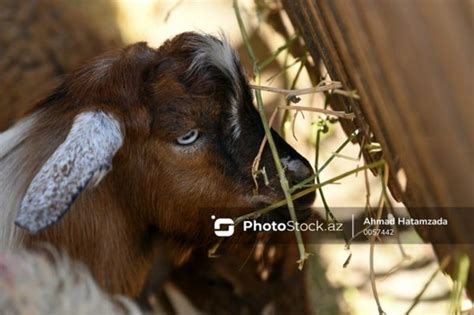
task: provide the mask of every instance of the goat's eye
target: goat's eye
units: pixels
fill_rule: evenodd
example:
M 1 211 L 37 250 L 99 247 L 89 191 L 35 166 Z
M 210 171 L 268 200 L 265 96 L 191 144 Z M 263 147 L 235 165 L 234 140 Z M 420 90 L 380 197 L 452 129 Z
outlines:
M 197 129 L 193 129 L 188 132 L 180 137 L 177 138 L 177 143 L 181 145 L 189 145 L 195 142 L 199 137 L 199 132 Z

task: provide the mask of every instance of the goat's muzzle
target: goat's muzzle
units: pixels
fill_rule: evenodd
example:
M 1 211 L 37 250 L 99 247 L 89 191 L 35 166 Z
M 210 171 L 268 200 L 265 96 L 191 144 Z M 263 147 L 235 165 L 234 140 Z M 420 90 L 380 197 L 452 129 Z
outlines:
M 310 177 L 314 175 L 314 173 L 308 161 L 299 155 L 297 158 L 291 159 L 282 159 L 282 163 L 286 171 L 286 176 L 290 187 L 298 184 Z M 311 192 L 293 201 L 297 219 L 300 222 L 307 220 L 312 212 L 311 207 L 316 197 L 316 192 Z M 283 206 L 274 210 L 267 215 L 262 217 L 263 221 L 285 222 L 291 219 L 289 210 L 287 206 Z M 294 194 L 304 190 L 304 187 L 292 193 Z M 307 183 L 309 185 L 314 183 L 314 180 Z

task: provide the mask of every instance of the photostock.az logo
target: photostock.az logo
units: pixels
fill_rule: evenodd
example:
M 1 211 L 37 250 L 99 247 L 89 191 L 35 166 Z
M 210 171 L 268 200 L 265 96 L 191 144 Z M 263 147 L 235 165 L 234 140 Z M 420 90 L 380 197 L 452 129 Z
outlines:
M 223 237 L 229 237 L 233 235 L 234 233 L 234 223 L 233 219 L 229 218 L 218 218 L 217 220 L 215 215 L 212 215 L 211 218 L 216 221 L 214 221 L 214 232 L 216 236 Z

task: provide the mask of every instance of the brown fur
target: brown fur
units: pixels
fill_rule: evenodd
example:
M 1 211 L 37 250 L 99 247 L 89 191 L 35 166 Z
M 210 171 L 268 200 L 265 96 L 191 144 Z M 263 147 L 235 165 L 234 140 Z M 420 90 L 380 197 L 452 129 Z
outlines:
M 292 233 L 280 234 L 272 234 L 260 235 L 256 244 L 241 244 L 237 247 L 229 248 L 223 245 L 219 252 L 219 256 L 214 258 L 208 258 L 206 251 L 197 252 L 189 261 L 180 268 L 173 271 L 170 277 L 171 281 L 176 284 L 197 308 L 209 314 L 227 314 L 231 315 L 246 314 L 313 314 L 308 301 L 305 279 L 305 271 L 298 271 L 296 262 L 299 258 L 298 250 Z
M 120 46 L 121 41 L 115 21 L 111 20 L 114 7 L 107 1 L 100 1 L 92 8 L 81 8 L 81 4 L 70 1 L 58 0 L 25 1 L 5 0 L 0 0 L 0 30 L 0 74 L 0 132 L 6 129 L 18 119 L 36 100 L 45 96 L 61 81 L 61 77 L 68 73 L 82 63 L 98 54 Z M 108 14 L 95 17 L 91 12 L 107 12 Z
M 74 72 L 47 98 L 31 111 L 41 113 L 38 125 L 25 144 L 41 143 L 42 160 L 50 154 L 65 137 L 74 116 L 83 111 L 99 109 L 112 113 L 120 122 L 125 135 L 124 145 L 115 156 L 112 170 L 97 188 L 83 192 L 63 219 L 56 225 L 36 235 L 23 235 L 28 246 L 45 241 L 65 250 L 74 258 L 86 263 L 99 283 L 111 292 L 137 297 L 144 284 L 152 264 L 162 254 L 155 242 L 164 242 L 169 250 L 171 265 L 178 266 L 184 263 L 194 251 L 201 252 L 199 260 L 206 266 L 214 267 L 203 261 L 202 251 L 217 240 L 213 235 L 211 214 L 221 217 L 236 217 L 263 205 L 262 198 L 252 198 L 254 186 L 251 174 L 251 166 L 263 137 L 263 131 L 241 68 L 238 69 L 245 90 L 234 96 L 238 101 L 243 131 L 239 140 L 229 140 L 230 132 L 226 116 L 231 105 L 228 95 L 232 93 L 232 82 L 227 82 L 216 69 L 206 68 L 189 78 L 183 77 L 192 62 L 192 50 L 185 47 L 188 42 L 198 40 L 202 35 L 184 33 L 155 50 L 139 43 L 97 59 Z M 270 182 L 269 187 L 260 182 L 260 193 L 269 203 L 283 198 L 270 152 L 266 147 L 262 156 L 261 166 L 265 166 Z M 193 153 L 180 152 L 174 140 L 193 128 L 198 128 L 204 137 L 201 147 Z M 301 160 L 309 168 L 307 162 L 275 134 L 281 155 Z M 296 202 L 297 209 L 305 209 L 315 199 L 313 194 Z M 289 173 L 290 180 L 299 181 L 298 175 Z

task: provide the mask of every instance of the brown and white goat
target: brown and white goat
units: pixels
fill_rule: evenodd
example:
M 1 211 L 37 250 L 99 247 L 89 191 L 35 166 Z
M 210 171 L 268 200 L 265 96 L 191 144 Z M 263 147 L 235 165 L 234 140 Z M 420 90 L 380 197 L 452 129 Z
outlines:
M 251 92 L 237 56 L 227 42 L 208 35 L 182 33 L 155 50 L 142 43 L 138 43 L 96 59 L 67 76 L 62 84 L 31 110 L 27 116 L 0 136 L 0 248 L 20 246 L 30 247 L 39 242 L 48 242 L 86 264 L 100 284 L 111 292 L 137 297 L 154 262 L 160 254 L 160 246 L 156 246 L 157 241 L 166 242 L 172 264 L 179 264 L 197 248 L 204 248 L 215 242 L 211 216 L 236 217 L 253 209 L 284 198 L 269 148 L 264 149 L 261 161 L 269 180 L 268 186 L 261 180 L 259 193 L 255 195 L 251 167 L 264 135 L 259 116 L 253 105 Z M 276 142 L 290 182 L 299 182 L 313 173 L 309 163 L 274 132 Z M 295 201 L 300 216 L 306 216 L 315 195 L 309 195 Z M 286 216 L 286 208 L 272 214 L 277 217 Z

